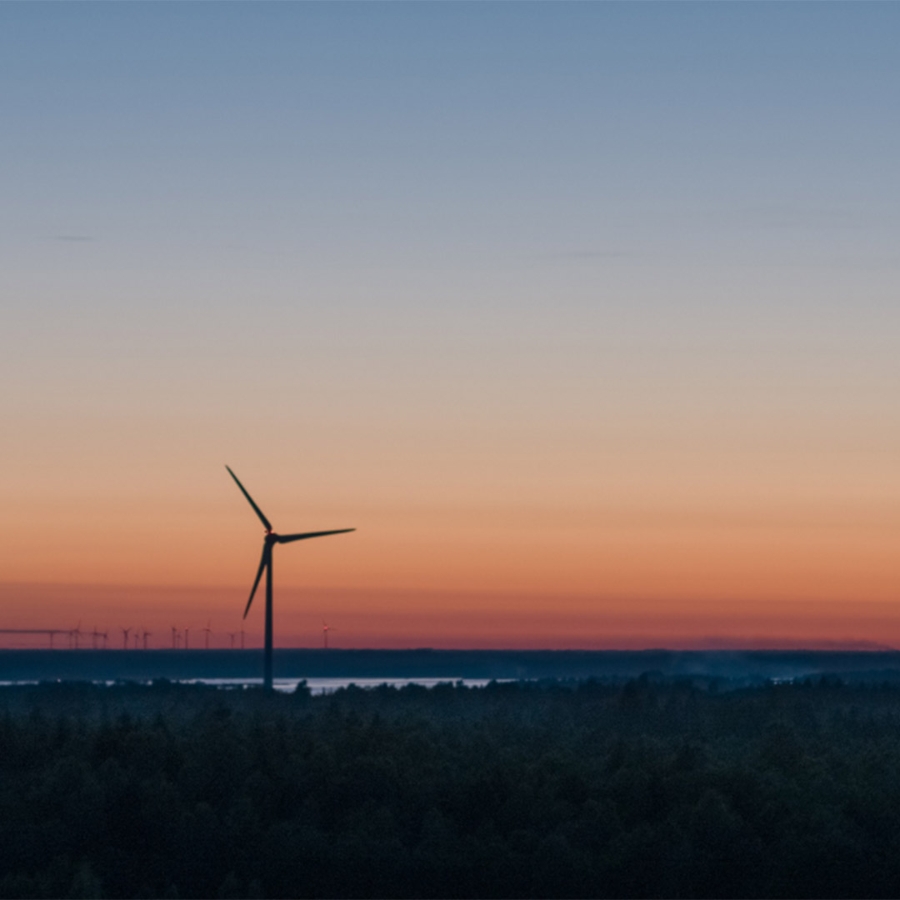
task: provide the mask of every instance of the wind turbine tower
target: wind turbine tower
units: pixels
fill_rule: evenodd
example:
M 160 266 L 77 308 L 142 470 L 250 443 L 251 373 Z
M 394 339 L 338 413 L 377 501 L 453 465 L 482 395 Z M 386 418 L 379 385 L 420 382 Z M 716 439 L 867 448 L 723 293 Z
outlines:
M 128 636 L 132 629 L 130 628 L 120 627 L 123 634 L 123 649 L 128 650 Z
M 262 512 L 231 469 L 226 465 L 227 470 L 255 512 L 265 528 L 265 534 L 261 560 L 244 614 L 246 618 L 263 572 L 266 572 L 265 642 L 264 647 L 264 688 L 268 691 L 272 691 L 273 614 L 272 609 L 272 572 L 273 550 L 275 545 L 313 538 L 356 531 L 354 528 L 284 535 L 274 533 L 272 525 Z

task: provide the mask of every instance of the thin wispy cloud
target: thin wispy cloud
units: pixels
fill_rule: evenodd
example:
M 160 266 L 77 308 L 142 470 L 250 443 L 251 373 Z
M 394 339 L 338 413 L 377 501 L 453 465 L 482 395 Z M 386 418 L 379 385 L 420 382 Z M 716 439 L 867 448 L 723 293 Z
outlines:
M 856 209 L 836 207 L 811 207 L 787 204 L 770 204 L 768 205 L 750 206 L 721 212 L 713 218 L 716 222 L 754 227 L 778 229 L 837 229 L 871 227 L 878 224 L 877 217 L 870 212 L 865 213 Z
M 575 250 L 554 252 L 543 254 L 545 258 L 564 260 L 595 260 L 628 258 L 636 255 L 630 251 L 608 250 L 593 250 L 585 249 L 583 250 Z

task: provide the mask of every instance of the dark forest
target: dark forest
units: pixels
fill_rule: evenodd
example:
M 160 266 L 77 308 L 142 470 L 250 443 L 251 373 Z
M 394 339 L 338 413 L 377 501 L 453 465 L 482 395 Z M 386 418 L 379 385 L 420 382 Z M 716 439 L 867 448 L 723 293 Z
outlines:
M 313 698 L 303 686 L 292 696 L 156 682 L 152 685 L 47 684 L 0 689 L 0 894 L 5 897 L 894 897 L 900 895 L 900 688 L 887 685 L 852 685 L 830 678 L 734 690 L 643 677 L 618 686 L 594 681 L 494 683 L 479 689 L 460 686 L 348 689 Z

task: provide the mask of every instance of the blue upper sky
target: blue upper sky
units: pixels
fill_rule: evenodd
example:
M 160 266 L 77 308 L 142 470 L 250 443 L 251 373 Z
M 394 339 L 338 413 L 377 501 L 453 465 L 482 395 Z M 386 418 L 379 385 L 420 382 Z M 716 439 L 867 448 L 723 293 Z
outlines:
M 3 242 L 30 256 L 37 240 L 88 238 L 109 243 L 122 261 L 187 265 L 277 264 L 284 253 L 309 265 L 516 264 L 523 258 L 653 254 L 674 261 L 716 254 L 733 262 L 870 263 L 891 255 L 897 218 L 899 8 L 892 4 L 648 4 L 247 4 L 125 5 L 5 4 L 0 10 L 3 140 Z M 821 236 L 813 248 L 799 230 Z

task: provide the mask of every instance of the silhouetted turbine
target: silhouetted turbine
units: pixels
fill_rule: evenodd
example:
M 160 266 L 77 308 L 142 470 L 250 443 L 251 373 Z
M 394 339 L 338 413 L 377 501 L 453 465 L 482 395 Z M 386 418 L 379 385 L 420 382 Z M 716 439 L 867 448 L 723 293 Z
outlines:
M 227 470 L 256 513 L 266 530 L 261 560 L 244 614 L 245 619 L 264 571 L 266 572 L 265 646 L 264 655 L 264 689 L 272 690 L 273 615 L 272 610 L 272 566 L 273 546 L 278 543 L 286 543 L 313 538 L 351 532 L 357 530 L 353 528 L 286 535 L 279 535 L 273 532 L 272 525 L 262 512 L 231 469 L 226 465 Z

